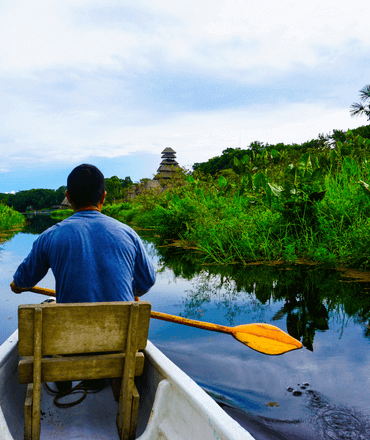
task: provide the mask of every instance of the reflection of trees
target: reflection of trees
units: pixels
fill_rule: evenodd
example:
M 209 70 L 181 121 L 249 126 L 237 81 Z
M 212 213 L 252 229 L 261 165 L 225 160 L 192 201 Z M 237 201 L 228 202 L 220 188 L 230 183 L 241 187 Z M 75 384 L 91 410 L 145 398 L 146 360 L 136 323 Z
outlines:
M 247 315 L 250 321 L 263 321 L 266 307 L 256 297 L 253 284 L 250 288 L 249 292 L 243 289 L 238 289 L 236 282 L 231 276 L 224 274 L 214 273 L 215 267 L 210 268 L 203 268 L 203 271 L 192 279 L 194 288 L 186 291 L 187 295 L 183 301 L 184 309 L 182 316 L 189 318 L 194 318 L 199 319 L 201 314 L 207 311 L 206 305 L 213 300 L 218 310 L 222 310 L 224 318 L 229 325 L 233 325 L 237 317 L 242 314 Z
M 22 232 L 34 234 L 40 234 L 47 229 L 60 221 L 52 218 L 48 215 L 39 214 L 37 215 L 30 215 L 26 216 L 27 220 L 27 223 Z

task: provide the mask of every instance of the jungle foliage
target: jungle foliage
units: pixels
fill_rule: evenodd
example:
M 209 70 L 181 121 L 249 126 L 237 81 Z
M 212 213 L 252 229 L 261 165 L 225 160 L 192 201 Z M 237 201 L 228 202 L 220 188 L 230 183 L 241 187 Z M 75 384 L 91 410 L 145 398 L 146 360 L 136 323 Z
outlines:
M 135 222 L 142 228 L 154 227 L 159 235 L 167 239 L 180 239 L 186 245 L 202 252 L 205 260 L 221 264 L 237 262 L 242 264 L 259 260 L 281 260 L 293 262 L 304 259 L 334 265 L 344 265 L 348 267 L 367 268 L 370 260 L 369 252 L 370 244 L 370 140 L 351 130 L 343 136 L 336 133 L 337 139 L 322 140 L 322 144 L 294 152 L 288 148 L 268 148 L 260 144 L 243 155 L 241 150 L 226 151 L 223 160 L 228 165 L 215 172 L 205 172 L 198 168 L 186 176 L 186 182 L 178 180 L 161 193 L 151 192 L 140 194 L 131 201 L 106 207 L 107 213 L 124 221 Z M 361 132 L 368 131 L 366 126 Z

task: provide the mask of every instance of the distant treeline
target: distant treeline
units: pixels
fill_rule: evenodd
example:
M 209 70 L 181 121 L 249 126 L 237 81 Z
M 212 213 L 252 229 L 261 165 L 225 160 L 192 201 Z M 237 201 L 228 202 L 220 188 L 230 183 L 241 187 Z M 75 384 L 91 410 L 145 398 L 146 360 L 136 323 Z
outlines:
M 275 160 L 277 161 L 279 157 L 284 157 L 294 162 L 300 158 L 305 153 L 314 149 L 327 148 L 329 144 L 334 147 L 336 141 L 345 142 L 346 136 L 346 132 L 334 129 L 332 134 L 319 134 L 317 139 L 305 142 L 301 144 L 289 144 L 279 143 L 274 145 L 257 141 L 252 142 L 247 149 L 235 148 L 228 148 L 222 151 L 222 155 L 210 159 L 206 162 L 200 163 L 194 163 L 193 170 L 202 172 L 207 174 L 214 175 L 223 170 L 232 169 L 234 165 L 234 158 L 241 160 L 247 153 L 253 162 L 253 155 L 260 153 L 264 150 L 270 151 L 275 150 L 279 153 L 284 153 L 284 155 L 280 154 Z M 370 139 L 370 124 L 351 130 L 354 136 L 359 135 L 366 139 Z
M 35 189 L 20 191 L 15 194 L 0 193 L 0 203 L 11 207 L 17 211 L 22 212 L 33 210 L 39 210 L 51 208 L 56 205 L 60 205 L 65 197 L 66 186 L 60 186 L 57 190 L 47 189 Z M 124 198 L 125 188 L 132 186 L 132 182 L 130 177 L 126 177 L 125 179 L 120 179 L 116 176 L 105 178 L 107 195 L 107 203 L 111 203 Z
M 20 191 L 15 194 L 8 194 L 0 193 L 0 201 L 10 207 L 20 212 L 25 212 L 28 210 L 38 210 L 50 208 L 54 205 L 60 205 L 64 198 L 66 187 L 62 186 L 56 190 L 48 189 L 35 189 Z

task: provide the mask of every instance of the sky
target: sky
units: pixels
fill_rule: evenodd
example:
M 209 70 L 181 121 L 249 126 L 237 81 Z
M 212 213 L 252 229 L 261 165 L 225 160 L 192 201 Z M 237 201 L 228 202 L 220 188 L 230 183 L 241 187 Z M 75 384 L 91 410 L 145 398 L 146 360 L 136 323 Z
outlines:
M 56 189 L 65 184 L 69 172 L 80 163 L 91 163 L 99 167 L 105 176 L 131 177 L 133 181 L 154 177 L 161 161 L 161 151 L 167 147 L 174 148 L 179 165 L 190 169 L 195 162 L 203 162 L 220 155 L 225 148 L 245 148 L 253 141 L 268 143 L 301 143 L 338 129 L 345 130 L 367 124 L 366 116 L 351 119 L 349 111 L 351 104 L 359 101 L 359 91 L 370 82 L 370 29 L 368 22 L 370 3 L 363 1 L 312 0 L 303 2 L 295 0 L 123 0 L 1 0 L 0 9 L 0 193 L 38 188 Z

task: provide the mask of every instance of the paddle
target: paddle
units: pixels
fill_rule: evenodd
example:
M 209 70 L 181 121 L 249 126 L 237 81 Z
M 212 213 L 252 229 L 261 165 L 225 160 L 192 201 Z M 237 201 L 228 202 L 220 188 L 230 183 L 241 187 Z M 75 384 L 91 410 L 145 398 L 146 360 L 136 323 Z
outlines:
M 269 324 L 262 323 L 250 324 L 246 324 L 233 327 L 229 327 L 180 317 L 159 312 L 151 311 L 151 317 L 157 319 L 180 324 L 223 333 L 231 334 L 233 337 L 247 346 L 259 352 L 270 355 L 277 355 L 285 353 L 292 350 L 302 348 L 302 344 L 297 340 L 286 333 L 277 327 Z M 29 291 L 50 296 L 55 296 L 56 291 L 36 286 L 28 290 Z

